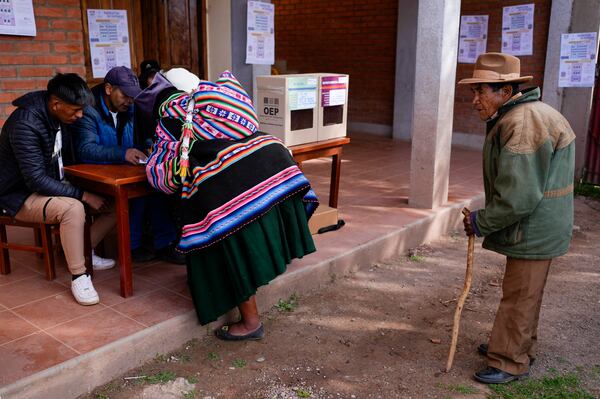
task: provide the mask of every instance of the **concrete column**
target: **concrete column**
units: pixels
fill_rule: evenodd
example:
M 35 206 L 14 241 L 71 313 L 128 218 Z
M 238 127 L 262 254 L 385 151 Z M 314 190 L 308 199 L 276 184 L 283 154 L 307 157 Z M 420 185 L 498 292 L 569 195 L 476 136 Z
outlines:
M 247 0 L 207 0 L 208 62 L 209 69 L 208 74 L 209 79 L 213 81 L 217 79 L 220 73 L 229 68 L 252 98 L 255 86 L 256 76 L 261 75 L 270 75 L 270 65 L 258 65 L 246 64 Z M 261 0 L 266 3 L 271 0 Z
M 587 88 L 564 88 L 561 112 L 569 122 L 576 135 L 576 155 L 575 168 L 576 178 L 581 177 L 585 162 L 586 152 L 586 148 L 588 141 L 588 132 L 591 113 L 591 108 L 593 92 L 593 87 Z M 578 0 L 573 2 L 573 6 L 570 32 L 574 33 L 579 32 L 595 32 L 600 33 L 600 0 Z
M 559 71 L 560 48 L 561 34 L 569 32 L 569 27 L 571 23 L 573 0 L 556 0 L 552 2 L 547 45 L 542 102 L 551 106 L 560 112 L 562 104 L 563 89 L 558 87 Z
M 418 1 L 410 0 L 398 0 L 398 7 L 397 38 L 394 104 L 394 112 L 392 138 L 409 141 L 411 137 L 415 85 L 414 87 L 417 30 Z
M 585 161 L 593 88 L 558 88 L 558 82 L 561 34 L 566 33 L 589 32 L 600 32 L 600 0 L 556 0 L 552 3 L 545 69 L 542 101 L 552 106 L 564 115 L 569 122 L 576 135 L 576 162 L 575 167 L 576 179 L 581 176 Z
M 412 121 L 412 144 L 409 206 L 424 208 L 434 208 L 447 202 L 449 176 L 457 52 L 460 17 L 460 0 L 419 0 L 416 45 L 415 91 Z

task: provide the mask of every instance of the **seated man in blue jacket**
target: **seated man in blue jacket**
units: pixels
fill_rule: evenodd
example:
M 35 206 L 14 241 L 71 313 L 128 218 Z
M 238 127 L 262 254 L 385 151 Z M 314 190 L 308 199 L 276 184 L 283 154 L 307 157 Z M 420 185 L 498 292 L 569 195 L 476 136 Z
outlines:
M 97 163 L 101 164 L 128 163 L 135 165 L 143 164 L 148 156 L 143 151 L 150 147 L 151 143 L 136 139 L 134 131 L 134 119 L 133 98 L 141 92 L 137 78 L 131 70 L 124 66 L 117 66 L 108 71 L 103 82 L 91 89 L 95 99 L 95 106 L 86 106 L 83 117 L 71 126 L 76 138 L 75 152 L 77 159 L 84 163 Z M 134 262 L 143 262 L 151 260 L 157 256 L 161 259 L 172 263 L 185 264 L 184 256 L 174 251 L 176 236 L 176 228 L 169 214 L 167 200 L 162 194 L 134 199 L 130 201 L 130 223 L 132 258 Z M 142 234 L 145 209 L 150 208 L 151 221 L 155 252 L 142 247 Z

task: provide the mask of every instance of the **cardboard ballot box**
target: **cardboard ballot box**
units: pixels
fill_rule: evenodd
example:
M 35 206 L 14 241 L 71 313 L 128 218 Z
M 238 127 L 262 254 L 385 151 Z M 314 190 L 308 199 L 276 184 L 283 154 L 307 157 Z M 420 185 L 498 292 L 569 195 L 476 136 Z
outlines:
M 324 73 L 317 73 L 319 106 L 318 109 L 317 140 L 320 141 L 346 136 L 348 103 L 349 76 L 346 74 Z
M 261 131 L 282 139 L 285 145 L 289 146 L 318 141 L 317 130 L 317 76 L 309 74 L 301 75 L 285 75 L 257 76 L 257 112 Z
M 323 205 L 319 205 L 315 212 L 310 219 L 308 224 L 309 228 L 311 234 L 317 234 L 318 230 L 323 227 L 334 225 L 338 223 L 338 209 Z

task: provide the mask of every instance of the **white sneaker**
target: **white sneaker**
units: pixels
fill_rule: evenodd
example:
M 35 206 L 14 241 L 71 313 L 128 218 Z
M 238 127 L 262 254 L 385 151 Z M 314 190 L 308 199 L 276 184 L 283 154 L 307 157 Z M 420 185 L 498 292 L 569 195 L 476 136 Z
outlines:
M 82 305 L 93 305 L 99 303 L 99 297 L 96 291 L 93 286 L 90 276 L 84 274 L 76 279 L 72 281 L 71 288 L 72 293 L 78 303 Z
M 116 262 L 112 259 L 104 258 L 101 257 L 96 255 L 94 251 L 92 251 L 92 260 L 93 270 L 106 270 L 114 267 Z

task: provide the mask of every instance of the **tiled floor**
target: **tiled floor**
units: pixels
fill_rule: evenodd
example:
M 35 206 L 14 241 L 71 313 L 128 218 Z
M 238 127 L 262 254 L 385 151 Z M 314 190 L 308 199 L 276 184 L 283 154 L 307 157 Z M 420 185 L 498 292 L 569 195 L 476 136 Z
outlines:
M 158 262 L 134 265 L 134 295 L 126 299 L 119 296 L 119 275 L 116 269 L 95 273 L 94 282 L 102 303 L 91 307 L 84 307 L 75 303 L 70 292 L 70 277 L 62 259 L 58 256 L 57 277 L 53 282 L 45 280 L 41 260 L 32 254 L 11 251 L 12 274 L 0 276 L 0 387 L 59 363 L 193 309 L 193 305 L 187 290 L 185 267 Z M 413 209 L 408 206 L 410 154 L 409 144 L 378 137 L 353 135 L 351 144 L 344 148 L 339 199 L 340 215 L 348 225 L 336 232 L 315 236 L 318 251 L 291 265 L 289 270 L 307 266 L 352 249 L 402 226 L 431 214 L 431 210 Z M 482 192 L 479 152 L 454 148 L 452 155 L 449 202 L 454 202 L 468 199 Z M 324 158 L 303 163 L 303 169 L 311 181 L 322 203 L 328 203 L 330 160 Z M 12 228 L 8 232 L 12 240 L 31 241 L 33 237 L 28 229 Z

